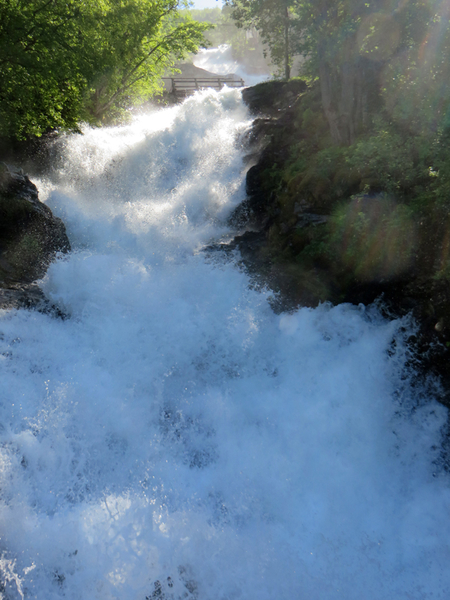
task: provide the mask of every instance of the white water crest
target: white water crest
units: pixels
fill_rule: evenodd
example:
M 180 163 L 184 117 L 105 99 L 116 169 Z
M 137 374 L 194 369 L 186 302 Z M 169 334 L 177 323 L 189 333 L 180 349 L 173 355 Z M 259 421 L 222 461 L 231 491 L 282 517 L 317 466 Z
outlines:
M 237 90 L 202 92 L 178 106 L 137 118 L 130 126 L 86 131 L 58 141 L 60 160 L 52 173 L 38 182 L 42 199 L 66 222 L 73 250 L 53 263 L 41 285 L 66 318 L 24 310 L 0 311 L 0 421 L 1 425 L 0 548 L 1 597 L 5 599 L 70 600 L 314 600 L 445 599 L 450 588 L 450 485 L 440 456 L 448 411 L 432 398 L 433 387 L 414 384 L 406 341 L 414 327 L 409 320 L 387 321 L 372 307 L 343 305 L 276 314 L 271 310 L 269 293 L 257 290 L 231 260 L 202 251 L 211 241 L 228 236 L 227 217 L 244 196 L 243 134 L 251 121 Z

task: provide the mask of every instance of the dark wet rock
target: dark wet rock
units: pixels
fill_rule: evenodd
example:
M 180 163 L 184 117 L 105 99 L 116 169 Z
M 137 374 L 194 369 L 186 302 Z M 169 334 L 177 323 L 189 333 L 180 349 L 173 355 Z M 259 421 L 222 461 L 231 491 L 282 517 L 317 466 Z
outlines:
M 15 171 L 4 163 L 0 163 L 0 307 L 9 308 L 29 307 L 39 305 L 43 300 L 43 294 L 33 282 L 43 277 L 50 263 L 59 252 L 69 252 L 70 246 L 63 222 L 59 218 L 55 217 L 47 206 L 39 201 L 37 187 L 20 171 Z
M 62 319 L 68 318 L 68 315 L 62 311 L 59 307 L 53 304 L 45 295 L 39 286 L 34 283 L 29 284 L 17 284 L 4 288 L 0 287 L 0 309 L 32 309 Z
M 41 306 L 45 306 L 47 302 L 46 297 L 37 284 L 26 284 L 20 285 L 19 284 L 6 288 L 0 288 L 0 307 L 4 309 L 36 308 Z
M 242 93 L 243 99 L 253 114 L 260 114 L 272 116 L 279 116 L 279 113 L 289 108 L 293 105 L 300 94 L 306 91 L 307 87 L 306 83 L 300 79 L 287 82 L 279 81 L 272 81 L 246 88 Z
M 296 227 L 299 228 L 310 226 L 310 225 L 315 226 L 327 223 L 329 219 L 329 215 L 323 215 L 312 213 L 304 212 L 300 212 L 296 223 Z
M 251 129 L 248 133 L 244 142 L 247 147 L 247 163 L 249 167 L 246 178 L 246 200 L 234 210 L 229 220 L 231 225 L 238 228 L 249 226 L 267 229 L 273 221 L 277 208 L 275 193 L 267 193 L 268 181 L 275 176 L 277 168 L 285 163 L 289 156 L 292 145 L 301 139 L 299 131 L 293 128 L 292 124 L 296 117 L 298 100 L 308 87 L 301 79 L 287 82 L 278 81 L 268 82 L 244 89 L 242 93 L 244 102 L 248 105 L 252 113 L 259 115 L 254 121 Z

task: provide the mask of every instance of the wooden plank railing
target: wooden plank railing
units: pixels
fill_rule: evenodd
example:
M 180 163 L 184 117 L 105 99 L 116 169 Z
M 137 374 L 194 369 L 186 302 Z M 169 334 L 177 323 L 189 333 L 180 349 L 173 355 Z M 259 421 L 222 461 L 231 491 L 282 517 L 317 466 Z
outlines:
M 171 86 L 169 90 L 178 97 L 185 97 L 191 95 L 196 91 L 208 88 L 212 88 L 218 90 L 222 89 L 225 85 L 229 87 L 242 87 L 245 85 L 243 79 L 234 79 L 222 77 L 212 78 L 205 77 L 203 78 L 176 77 L 172 78 L 162 78 L 166 82 L 170 82 Z

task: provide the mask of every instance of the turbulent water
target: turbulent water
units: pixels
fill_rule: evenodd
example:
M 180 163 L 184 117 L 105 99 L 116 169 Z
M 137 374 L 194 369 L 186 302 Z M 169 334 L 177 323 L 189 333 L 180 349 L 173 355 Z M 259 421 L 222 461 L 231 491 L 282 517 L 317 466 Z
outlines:
M 372 307 L 341 305 L 278 315 L 271 310 L 270 292 L 257 291 L 233 261 L 201 250 L 213 240 L 230 236 L 226 218 L 243 197 L 243 134 L 251 122 L 237 90 L 204 92 L 179 106 L 137 118 L 127 127 L 87 131 L 59 140 L 54 171 L 38 182 L 41 197 L 66 224 L 74 251 L 54 262 L 41 286 L 66 318 L 30 311 L 0 311 L 0 417 L 1 429 L 0 552 L 1 594 L 4 599 L 137 600 L 314 600 L 445 599 L 450 588 L 450 479 L 442 464 L 442 437 L 448 412 L 432 398 L 432 386 L 422 390 L 409 371 L 406 339 L 413 325 L 408 321 L 387 321 Z

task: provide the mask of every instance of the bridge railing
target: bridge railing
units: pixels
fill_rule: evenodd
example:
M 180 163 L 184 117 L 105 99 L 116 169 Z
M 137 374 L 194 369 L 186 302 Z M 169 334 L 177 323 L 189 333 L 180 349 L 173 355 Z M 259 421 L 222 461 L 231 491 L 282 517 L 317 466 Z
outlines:
M 233 79 L 224 77 L 210 78 L 212 77 L 196 78 L 189 78 L 176 77 L 172 78 L 163 78 L 167 88 L 178 97 L 185 97 L 191 95 L 196 91 L 208 88 L 212 88 L 218 90 L 222 89 L 225 85 L 229 87 L 243 87 L 245 84 L 243 79 Z

